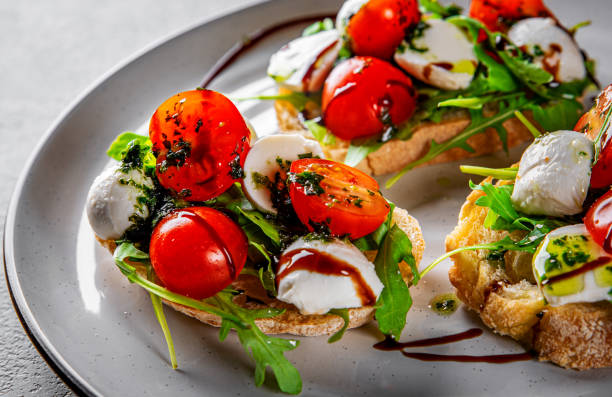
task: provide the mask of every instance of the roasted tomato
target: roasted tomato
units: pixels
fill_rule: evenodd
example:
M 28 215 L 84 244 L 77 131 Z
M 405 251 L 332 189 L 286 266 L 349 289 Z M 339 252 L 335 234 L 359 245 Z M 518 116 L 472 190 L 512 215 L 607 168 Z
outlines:
M 380 133 L 387 127 L 400 124 L 405 121 L 413 114 L 416 102 L 414 89 L 410 78 L 400 70 L 385 61 L 370 57 L 353 57 L 341 63 L 333 69 L 325 82 L 322 95 L 322 106 L 324 122 L 327 128 L 335 135 L 343 139 L 349 140 L 354 138 L 371 136 Z
M 369 0 L 349 20 L 346 29 L 352 51 L 357 55 L 372 56 L 384 59 L 391 59 L 395 51 L 406 35 L 408 30 L 420 20 L 420 14 L 417 0 Z
M 248 245 L 247 239 L 240 227 L 224 214 L 214 209 L 206 207 L 191 207 L 176 210 L 161 220 L 155 228 L 151 237 L 150 250 L 151 262 L 156 274 L 164 285 L 170 290 L 197 299 L 201 299 L 212 296 L 226 287 L 236 279 L 246 262 Z
M 609 191 L 596 201 L 595 201 L 587 213 L 584 219 L 585 226 L 593 238 L 594 241 L 604 248 L 605 251 L 612 254 L 612 191 Z
M 165 101 L 154 113 L 150 121 L 149 132 L 157 162 L 156 173 L 161 184 L 188 201 L 205 201 L 218 195 L 231 186 L 233 182 L 242 177 L 242 166 L 250 146 L 250 131 L 240 113 L 230 100 L 221 94 L 210 90 L 194 90 L 178 94 Z
M 487 28 L 492 31 L 506 31 L 509 27 L 508 22 L 530 17 L 550 17 L 554 18 L 554 16 L 544 4 L 542 0 L 472 0 L 469 12 L 470 17 L 477 19 L 484 23 Z
M 289 179 L 289 193 L 295 211 L 300 221 L 312 231 L 321 228 L 328 228 L 333 235 L 340 236 L 348 236 L 352 239 L 360 238 L 376 230 L 385 220 L 391 208 L 379 191 L 378 183 L 368 175 L 352 167 L 333 161 L 313 158 L 293 161 L 290 170 L 292 174 Z
M 601 92 L 596 101 L 596 105 L 581 117 L 573 130 L 583 132 L 591 139 L 599 144 L 599 155 L 593 167 L 591 177 L 591 186 L 595 188 L 604 188 L 612 185 L 612 149 L 610 125 L 612 124 L 612 84 Z

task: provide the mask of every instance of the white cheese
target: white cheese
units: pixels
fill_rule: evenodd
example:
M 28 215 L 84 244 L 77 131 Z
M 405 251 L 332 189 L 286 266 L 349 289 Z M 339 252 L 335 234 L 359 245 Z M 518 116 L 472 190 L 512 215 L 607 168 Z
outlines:
M 251 203 L 259 209 L 266 212 L 272 213 L 276 213 L 276 209 L 272 205 L 270 190 L 258 180 L 262 177 L 267 177 L 270 181 L 274 181 L 275 174 L 282 170 L 276 159 L 284 161 L 293 161 L 298 159 L 300 155 L 310 153 L 314 156 L 324 158 L 322 150 L 318 142 L 314 140 L 307 139 L 300 135 L 296 134 L 277 134 L 265 136 L 256 141 L 250 150 L 247 156 L 243 167 L 245 175 L 243 183 L 244 191 Z
M 113 165 L 102 172 L 94 181 L 89 190 L 86 207 L 89 222 L 95 234 L 100 238 L 113 240 L 119 239 L 132 224 L 133 217 L 144 218 L 148 217 L 149 211 L 146 205 L 139 201 L 146 196 L 146 188 L 153 188 L 153 181 L 139 170 L 133 169 L 124 174 L 118 165 Z
M 558 216 L 571 215 L 580 213 L 589 187 L 592 161 L 593 157 L 593 143 L 583 134 L 573 131 L 557 131 L 539 137 L 525 151 L 522 156 L 512 196 L 512 202 L 515 208 L 527 214 Z
M 547 302 L 552 306 L 557 306 L 577 302 L 595 302 L 605 300 L 612 300 L 612 296 L 608 293 L 612 290 L 612 257 L 593 241 L 584 224 L 576 224 L 556 229 L 549 233 L 542 242 L 533 259 L 533 267 L 534 275 Z M 609 258 L 609 262 L 596 268 L 566 279 L 547 284 L 545 280 L 549 279 L 557 275 L 581 268 L 585 264 L 600 258 Z M 568 265 L 567 258 L 571 260 Z
M 278 283 L 278 300 L 295 305 L 302 314 L 323 314 L 332 309 L 363 307 L 363 302 L 354 280 L 348 275 L 331 275 L 297 268 L 293 271 L 289 267 L 289 272 L 282 277 Z M 303 251 L 287 260 L 288 253 L 310 249 L 330 255 L 335 259 L 342 261 L 360 274 L 362 279 L 377 299 L 384 286 L 376 275 L 374 266 L 364 255 L 360 250 L 353 245 L 337 239 L 328 242 L 319 240 L 307 241 L 302 237 L 290 245 L 281 256 L 277 277 L 302 256 L 307 255 L 315 255 L 308 251 Z
M 408 43 L 404 41 L 395 54 L 394 59 L 402 69 L 420 80 L 437 87 L 448 90 L 466 89 L 471 81 L 478 62 L 473 50 L 473 45 L 459 28 L 449 22 L 439 19 L 431 19 L 426 22 L 429 26 L 423 30 L 423 36 L 413 39 L 413 46 L 424 51 L 418 51 L 410 48 Z
M 322 31 L 312 35 L 298 38 L 283 46 L 279 51 L 272 55 L 267 71 L 268 75 L 281 85 L 293 91 L 304 92 L 315 92 L 321 89 L 325 79 L 331 70 L 341 47 L 341 39 L 336 29 Z
M 584 60 L 579 47 L 570 35 L 556 24 L 552 18 L 529 18 L 517 22 L 508 32 L 509 39 L 519 47 L 526 46 L 529 53 L 535 55 L 534 63 L 553 74 L 556 81 L 561 82 L 567 82 L 584 79 L 586 75 Z

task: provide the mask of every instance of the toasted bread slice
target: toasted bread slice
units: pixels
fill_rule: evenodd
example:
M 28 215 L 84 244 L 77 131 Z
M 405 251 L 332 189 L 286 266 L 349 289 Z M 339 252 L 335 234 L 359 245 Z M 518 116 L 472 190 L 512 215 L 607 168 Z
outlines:
M 268 307 L 281 308 L 286 310 L 282 315 L 271 318 L 256 319 L 257 326 L 266 334 L 276 334 L 285 333 L 304 336 L 329 335 L 341 329 L 344 324 L 343 320 L 335 315 L 304 315 L 299 313 L 298 309 L 294 306 L 269 297 L 258 279 L 253 276 L 241 275 L 230 287 L 245 292 L 237 296 L 234 302 L 243 307 L 251 309 L 262 309 Z M 418 221 L 410 215 L 405 209 L 395 208 L 391 220 L 408 235 L 412 243 L 412 252 L 418 265 L 422 257 L 425 244 Z M 164 300 L 165 303 L 174 309 L 208 324 L 219 327 L 222 323 L 219 316 Z M 374 316 L 374 309 L 371 305 L 365 307 L 349 309 L 349 328 L 355 328 L 370 322 Z M 412 278 L 412 273 L 408 264 L 402 262 L 399 266 L 405 281 L 409 283 Z M 114 241 L 97 239 L 109 251 L 114 252 L 115 246 Z M 365 253 L 369 260 L 374 260 L 377 251 L 370 251 Z
M 416 127 L 411 137 L 406 140 L 393 139 L 383 144 L 381 148 L 367 156 L 356 168 L 373 175 L 382 175 L 400 171 L 405 165 L 422 157 L 427 153 L 432 140 L 441 143 L 455 136 L 465 129 L 471 122 L 468 112 L 458 111 L 449 114 L 440 123 L 426 122 Z M 475 153 L 470 153 L 460 148 L 455 148 L 443 153 L 424 165 L 454 161 L 496 152 L 504 148 L 495 128 L 489 128 L 484 133 L 473 136 L 467 142 L 475 149 Z M 280 100 L 275 102 L 275 108 L 280 131 L 286 133 L 298 133 L 310 139 L 315 139 L 307 128 L 303 125 L 298 111 L 290 102 Z M 502 124 L 508 132 L 507 137 L 508 148 L 514 147 L 533 138 L 525 126 L 516 118 L 510 118 Z M 346 156 L 350 142 L 336 138 L 336 144 L 332 146 L 322 145 L 323 151 L 328 159 L 342 162 Z M 309 117 L 316 117 L 321 111 L 310 101 L 305 110 Z M 281 88 L 279 94 L 286 94 L 291 91 Z
M 536 352 L 540 361 L 550 361 L 561 366 L 580 370 L 612 366 L 612 305 L 608 302 L 566 304 L 558 307 L 547 306 L 535 282 L 531 269 L 532 254 L 507 252 L 505 258 L 505 266 L 496 266 L 488 261 L 486 250 L 460 252 L 452 257 L 454 263 L 449 272 L 450 281 L 455 287 L 459 298 L 471 309 L 479 313 L 483 322 L 497 333 L 510 336 Z M 473 190 L 461 208 L 458 225 L 446 240 L 446 250 L 450 251 L 461 247 L 498 241 L 509 233 L 501 231 L 496 231 L 483 227 L 488 208 L 476 206 L 475 201 L 485 193 Z M 520 232 L 513 232 L 510 236 L 514 239 L 522 237 Z

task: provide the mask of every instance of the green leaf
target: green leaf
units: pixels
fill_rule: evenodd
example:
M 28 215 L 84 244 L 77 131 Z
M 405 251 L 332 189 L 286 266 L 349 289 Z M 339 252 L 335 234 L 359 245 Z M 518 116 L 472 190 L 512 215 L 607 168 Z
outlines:
M 362 251 L 374 250 L 378 250 L 383 241 L 392 225 L 392 221 L 395 204 L 389 201 L 390 209 L 387 218 L 375 231 L 371 233 L 351 242 Z
M 342 337 L 347 329 L 350 321 L 349 313 L 348 309 L 345 308 L 341 309 L 331 309 L 328 314 L 333 314 L 338 316 L 343 319 L 344 323 L 341 329 L 335 333 L 328 339 L 328 343 L 333 343 L 339 341 Z
M 331 18 L 326 18 L 321 21 L 318 21 L 312 24 L 305 28 L 302 34 L 303 37 L 309 36 L 324 31 L 335 29 L 334 22 Z
M 378 252 L 374 262 L 376 272 L 384 287 L 377 301 L 375 314 L 379 328 L 384 334 L 391 335 L 398 340 L 405 325 L 407 313 L 412 305 L 412 301 L 409 290 L 401 275 L 399 264 L 403 260 L 415 267 L 415 260 L 412 254 L 412 245 L 410 240 L 406 235 L 397 225 L 393 225 L 387 234 Z
M 304 122 L 305 125 L 314 137 L 321 145 L 328 146 L 332 146 L 336 144 L 336 140 L 334 135 L 325 127 L 314 120 L 308 120 Z
M 254 224 L 258 226 L 261 230 L 275 245 L 280 246 L 280 237 L 278 229 L 273 223 L 266 219 L 262 213 L 256 210 L 245 210 L 240 207 L 236 207 L 241 214 Z
M 367 142 L 362 145 L 355 145 L 352 140 L 350 144 L 345 158 L 344 163 L 352 167 L 355 167 L 371 153 L 375 152 L 377 150 L 381 147 L 383 143 L 376 140 L 372 142 Z
M 560 100 L 548 103 L 544 105 L 532 105 L 530 108 L 536 122 L 546 131 L 556 131 L 571 128 L 576 124 L 583 112 L 583 107 L 581 103 L 575 100 L 569 99 L 571 100 Z
M 273 267 L 272 260 L 269 253 L 265 247 L 265 246 L 254 241 L 249 240 L 249 244 L 257 250 L 264 259 L 265 263 L 259 269 L 256 274 L 262 284 L 262 286 L 274 296 L 277 295 L 275 279 L 275 273 Z
M 148 136 L 141 135 L 131 132 L 124 132 L 118 136 L 112 143 L 107 151 L 107 155 L 112 158 L 120 162 L 127 151 L 129 144 L 133 142 L 138 143 L 144 148 L 146 147 L 150 149 L 152 147 L 152 143 Z
M 460 97 L 443 101 L 438 103 L 438 107 L 456 107 L 472 109 L 482 109 L 483 105 L 492 101 L 493 97 L 494 96 L 489 95 L 481 97 L 466 97 L 468 98 Z
M 161 298 L 153 293 L 149 292 L 149 293 L 153 306 L 156 317 L 162 329 L 168 348 L 171 361 L 172 368 L 176 369 L 178 365 L 172 337 L 163 311 L 163 307 Z
M 277 316 L 275 312 L 267 309 L 255 311 L 248 310 L 234 304 L 230 293 L 224 291 L 207 300 L 224 310 L 231 313 L 249 325 L 244 328 L 232 323 L 231 319 L 224 318 L 225 327 L 235 328 L 239 339 L 245 350 L 255 360 L 255 386 L 261 386 L 265 380 L 266 368 L 271 367 L 281 391 L 291 394 L 300 394 L 302 387 L 302 382 L 298 370 L 285 358 L 283 353 L 294 349 L 299 345 L 299 341 L 272 337 L 265 334 L 256 326 L 254 319 Z
M 287 101 L 292 105 L 299 111 L 303 111 L 307 103 L 311 101 L 316 101 L 315 97 L 310 97 L 300 92 L 295 92 L 291 91 L 293 92 L 287 94 L 269 95 L 264 95 L 249 97 L 238 98 L 234 98 L 235 101 L 262 100 L 275 100 Z
M 511 201 L 511 196 L 514 186 L 515 185 L 502 185 L 496 186 L 489 183 L 485 183 L 477 185 L 470 181 L 470 189 L 483 191 L 485 195 L 478 198 L 475 203 L 476 205 L 489 208 L 494 211 L 504 219 L 509 222 L 512 222 L 519 217 L 518 213 L 514 208 Z
M 439 4 L 437 0 L 419 0 L 420 7 L 422 12 L 431 13 L 442 18 L 445 18 L 460 14 L 462 12 L 462 8 L 454 4 L 451 4 L 445 7 Z
M 468 174 L 478 175 L 487 177 L 490 176 L 495 179 L 506 180 L 515 180 L 518 173 L 518 167 L 502 168 L 491 168 L 465 165 L 461 165 L 460 168 L 461 172 Z

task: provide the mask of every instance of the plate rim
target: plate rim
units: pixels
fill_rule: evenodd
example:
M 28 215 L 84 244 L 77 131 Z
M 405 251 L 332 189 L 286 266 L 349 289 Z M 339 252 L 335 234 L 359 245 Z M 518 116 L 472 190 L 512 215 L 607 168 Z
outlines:
M 59 127 L 86 99 L 98 90 L 108 81 L 145 55 L 170 42 L 208 24 L 225 19 L 230 19 L 236 16 L 273 3 L 279 3 L 284 0 L 262 0 L 256 3 L 228 10 L 212 17 L 205 17 L 196 22 L 156 39 L 124 58 L 98 77 L 74 98 L 54 120 L 41 136 L 25 163 L 11 194 L 5 215 L 5 221 L 2 233 L 2 258 L 6 284 L 10 299 L 19 321 L 28 338 L 38 353 L 58 378 L 77 395 L 102 396 L 101 392 L 83 378 L 73 367 L 68 364 L 59 352 L 48 340 L 30 309 L 17 277 L 17 262 L 14 257 L 14 238 L 13 231 L 15 227 L 17 204 L 23 192 L 23 188 L 36 160 L 53 135 L 57 133 Z

